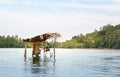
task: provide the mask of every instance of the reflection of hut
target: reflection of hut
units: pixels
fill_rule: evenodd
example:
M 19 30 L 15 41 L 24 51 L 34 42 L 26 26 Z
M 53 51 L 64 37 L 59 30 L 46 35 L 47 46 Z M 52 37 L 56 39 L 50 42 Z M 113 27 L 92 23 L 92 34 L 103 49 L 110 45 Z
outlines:
M 49 50 L 49 48 L 47 47 L 45 47 L 45 41 L 48 39 L 53 38 L 54 40 L 53 44 L 54 50 L 54 57 L 55 55 L 55 46 L 56 38 L 61 36 L 59 35 L 61 34 L 53 33 L 44 33 L 46 34 L 39 35 L 31 38 L 25 39 L 22 41 L 25 42 L 25 52 L 24 57 L 26 57 L 26 43 L 32 43 L 33 51 L 32 56 L 35 56 L 33 55 L 38 56 L 40 53 L 40 48 L 39 50 L 40 46 L 40 43 L 43 42 L 44 44 L 44 52 Z

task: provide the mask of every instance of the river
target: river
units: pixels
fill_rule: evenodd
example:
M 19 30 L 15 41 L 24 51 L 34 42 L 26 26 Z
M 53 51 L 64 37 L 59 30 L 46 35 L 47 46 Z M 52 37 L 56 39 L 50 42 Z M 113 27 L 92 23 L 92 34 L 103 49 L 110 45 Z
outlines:
M 27 49 L 27 57 L 25 60 L 24 55 L 24 49 L 22 48 L 0 48 L 0 77 L 120 77 L 120 50 L 100 49 L 56 49 L 56 55 L 55 60 L 52 56 L 50 59 L 49 52 L 45 55 L 47 56 L 41 56 L 39 62 L 35 63 L 33 63 L 33 60 L 31 56 L 32 50 L 31 48 Z M 51 50 L 52 52 L 52 49 Z

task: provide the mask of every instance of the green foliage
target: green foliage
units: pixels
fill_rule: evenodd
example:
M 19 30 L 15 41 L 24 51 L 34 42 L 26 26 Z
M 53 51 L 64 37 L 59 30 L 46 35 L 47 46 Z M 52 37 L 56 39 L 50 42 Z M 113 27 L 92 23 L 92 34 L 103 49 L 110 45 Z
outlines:
M 70 40 L 66 40 L 68 41 L 62 43 L 62 47 L 67 48 L 71 48 L 75 47 L 76 40 L 72 40 L 74 39 Z
M 58 49 L 58 47 L 67 48 L 120 48 L 120 24 L 114 26 L 109 24 L 107 25 L 106 25 L 102 27 L 101 27 L 99 31 L 95 30 L 94 32 L 86 34 L 87 35 L 80 34 L 76 36 L 73 36 L 72 39 L 66 41 L 61 43 L 60 42 L 56 42 L 56 44 L 55 44 Z M 23 48 L 24 46 L 23 40 L 16 35 L 15 36 L 11 36 L 7 35 L 9 36 L 0 36 L 0 48 Z M 53 42 L 51 41 L 52 42 L 47 42 L 46 40 L 46 46 L 48 46 L 50 48 L 54 47 L 53 46 Z M 32 46 L 28 43 L 27 42 L 27 47 L 31 47 Z M 42 42 L 41 45 L 42 46 L 44 46 Z
M 24 46 L 24 44 L 23 39 L 19 38 L 18 37 L 17 35 L 13 36 L 8 36 L 10 35 L 6 36 L 0 36 L 0 48 L 23 48 Z M 52 42 L 47 42 L 47 40 L 45 44 L 47 44 L 44 46 L 49 46 L 47 47 L 51 48 L 53 47 L 53 42 L 51 41 Z M 60 43 L 58 42 L 56 42 L 55 45 L 56 48 L 60 47 Z M 29 49 L 32 45 L 30 43 L 26 43 L 26 44 Z M 44 45 L 44 42 L 42 42 L 41 45 L 42 48 Z
M 11 36 L 7 35 L 9 36 L 4 37 L 6 36 L 0 36 L 0 48 L 22 48 L 24 46 L 23 42 L 21 38 L 17 38 L 19 37 L 17 35 L 13 36 Z
M 53 48 L 53 41 L 51 41 L 47 42 L 49 41 L 45 41 L 45 46 L 48 46 L 49 48 Z M 60 47 L 60 43 L 59 42 L 55 42 L 55 47 L 58 48 Z M 40 45 L 42 49 L 44 46 L 44 42 L 39 43 L 42 45 Z
M 102 27 L 101 27 L 99 31 L 95 30 L 94 32 L 86 34 L 86 35 L 81 34 L 73 37 L 72 38 L 71 40 L 67 40 L 67 41 L 62 43 L 61 46 L 61 47 L 66 48 L 120 48 L 120 24 L 114 26 L 109 24 L 107 25 L 106 25 Z

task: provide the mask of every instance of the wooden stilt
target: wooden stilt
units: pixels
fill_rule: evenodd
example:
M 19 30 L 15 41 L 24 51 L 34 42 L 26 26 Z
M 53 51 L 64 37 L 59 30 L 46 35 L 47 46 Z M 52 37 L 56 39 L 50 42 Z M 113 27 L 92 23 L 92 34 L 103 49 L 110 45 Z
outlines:
M 55 52 L 56 42 L 56 38 L 54 38 L 53 46 L 54 58 L 55 60 Z
M 27 51 L 26 47 L 26 43 L 23 45 L 25 46 L 24 57 L 26 58 Z
M 46 52 L 45 48 L 46 44 L 45 46 L 45 40 L 44 43 L 44 55 L 45 57 L 45 52 Z
M 33 47 L 32 58 L 35 54 L 35 42 L 33 42 Z

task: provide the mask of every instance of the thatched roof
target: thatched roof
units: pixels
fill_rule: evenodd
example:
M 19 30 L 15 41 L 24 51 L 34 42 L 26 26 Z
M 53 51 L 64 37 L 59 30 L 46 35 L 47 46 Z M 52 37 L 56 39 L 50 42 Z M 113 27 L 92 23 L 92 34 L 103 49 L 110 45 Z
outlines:
M 23 42 L 41 42 L 46 40 L 50 38 L 56 38 L 62 36 L 60 34 L 56 33 L 44 33 L 46 34 L 39 35 L 31 38 L 23 39 Z

